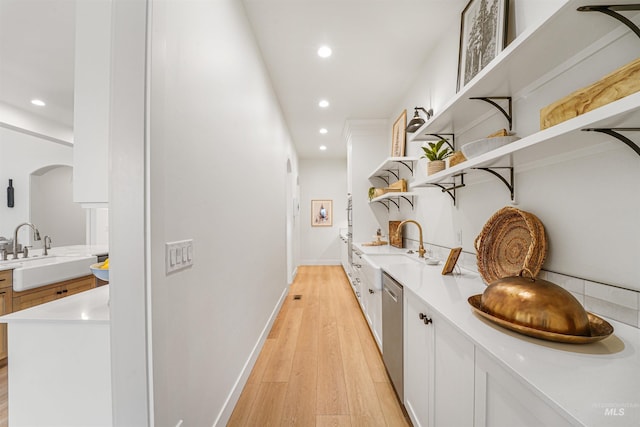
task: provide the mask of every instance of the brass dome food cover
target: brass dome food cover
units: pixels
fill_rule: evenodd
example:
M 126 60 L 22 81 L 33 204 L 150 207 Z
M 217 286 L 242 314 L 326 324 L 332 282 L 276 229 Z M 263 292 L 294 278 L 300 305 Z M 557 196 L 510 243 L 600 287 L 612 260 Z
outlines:
M 613 328 L 609 323 L 595 315 L 586 312 L 580 303 L 569 292 L 557 285 L 545 280 L 522 277 L 522 272 L 518 275 L 497 280 L 489 285 L 482 294 L 470 297 L 468 301 L 478 314 L 502 326 L 523 334 L 552 341 L 574 343 L 589 343 L 605 338 L 613 333 Z

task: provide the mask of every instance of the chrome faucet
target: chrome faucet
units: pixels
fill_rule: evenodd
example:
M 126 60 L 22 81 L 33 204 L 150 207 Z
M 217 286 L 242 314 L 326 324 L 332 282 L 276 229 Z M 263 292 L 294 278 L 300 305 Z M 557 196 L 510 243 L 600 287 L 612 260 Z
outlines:
M 43 255 L 46 256 L 48 255 L 48 249 L 51 249 L 51 246 L 52 242 L 50 236 L 46 235 L 43 240 Z
M 33 231 L 34 240 L 37 241 L 41 240 L 38 229 L 32 224 L 27 222 L 26 222 L 17 226 L 14 232 L 13 249 L 13 255 L 12 259 L 18 259 L 18 234 L 19 230 L 21 227 L 26 225 L 30 227 Z
M 416 221 L 414 220 L 403 220 L 398 226 L 396 233 L 396 237 L 399 238 L 400 236 L 400 232 L 404 224 L 409 223 L 413 223 L 418 227 L 419 231 L 419 248 L 418 250 L 419 258 L 424 258 L 426 251 L 424 248 L 423 241 L 423 234 L 421 225 Z

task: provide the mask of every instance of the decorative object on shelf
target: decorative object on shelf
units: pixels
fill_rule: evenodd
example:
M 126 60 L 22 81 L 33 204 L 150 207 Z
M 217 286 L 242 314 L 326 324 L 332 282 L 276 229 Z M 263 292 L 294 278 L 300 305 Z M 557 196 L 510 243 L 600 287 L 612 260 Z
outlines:
M 446 166 L 444 160 L 452 154 L 453 152 L 449 146 L 443 147 L 443 145 L 448 142 L 444 138 L 436 142 L 428 142 L 428 146 L 422 146 L 424 153 L 423 158 L 427 158 L 429 161 L 427 165 L 427 174 L 430 175 L 444 170 Z
M 487 136 L 487 138 L 501 137 L 508 136 L 509 134 L 509 132 L 505 129 L 503 128 Z
M 423 111 L 426 115 L 428 121 L 433 115 L 433 109 L 426 110 L 422 107 L 414 107 L 414 116 L 407 126 L 405 132 L 412 133 L 419 129 L 423 124 L 424 126 L 425 121 L 421 116 L 420 118 L 419 110 Z
M 463 153 L 460 151 L 454 151 L 448 159 L 449 159 L 449 167 L 452 167 L 463 162 L 467 160 Z
M 452 248 L 445 264 L 442 271 L 442 275 L 446 275 L 452 273 L 462 250 L 461 246 L 456 248 Z
M 315 227 L 332 226 L 333 219 L 332 200 L 312 200 L 311 205 L 311 225 Z
M 555 102 L 545 107 L 540 110 L 540 126 L 542 130 L 583 114 L 632 94 L 640 91 L 640 58 L 631 62 L 607 75 L 594 84 L 578 90 Z
M 406 192 L 407 190 L 407 183 L 406 179 L 401 179 L 391 184 L 385 189 L 391 191 Z
M 478 314 L 502 326 L 523 334 L 547 340 L 570 343 L 586 343 L 600 340 L 612 334 L 614 329 L 610 324 L 597 316 L 587 312 L 571 293 L 554 283 L 539 279 L 523 277 L 524 270 L 517 275 L 500 279 L 490 284 L 482 294 L 470 297 L 468 301 Z
M 464 87 L 467 83 L 502 51 L 506 45 L 508 14 L 508 0 L 470 0 L 462 13 L 459 51 L 457 91 Z
M 402 221 L 389 221 L 389 241 L 390 245 L 399 248 L 403 248 L 403 243 L 402 230 L 398 228 L 401 222 Z
M 374 187 L 370 187 L 368 191 L 368 197 L 370 202 L 373 198 L 375 198 L 375 192 L 376 188 Z
M 392 142 L 391 157 L 403 157 L 405 152 L 406 130 L 406 121 L 407 113 L 405 108 L 400 115 L 394 123 L 392 129 Z
M 530 271 L 533 278 L 537 276 L 545 260 L 547 251 L 547 244 L 544 227 L 540 220 L 535 215 L 510 206 L 497 210 L 485 224 L 481 232 L 476 238 L 474 243 L 477 253 L 477 262 L 478 270 L 485 282 L 489 284 L 501 278 L 518 275 L 523 269 Z
M 501 147 L 517 140 L 521 138 L 514 135 L 508 135 L 506 136 L 502 136 L 488 137 L 467 143 L 461 146 L 461 150 L 464 156 L 469 159 L 479 156 L 483 154 Z

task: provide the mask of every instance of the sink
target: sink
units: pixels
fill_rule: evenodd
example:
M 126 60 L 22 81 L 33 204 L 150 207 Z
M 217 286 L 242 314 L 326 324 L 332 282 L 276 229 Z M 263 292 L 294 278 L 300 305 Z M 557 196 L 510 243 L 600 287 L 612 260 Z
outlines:
M 378 262 L 386 264 L 406 264 L 420 262 L 422 261 L 416 255 L 402 254 L 367 254 L 367 257 L 371 258 L 374 262 Z
M 13 268 L 13 289 L 16 291 L 22 291 L 62 281 L 84 276 L 91 274 L 89 266 L 97 261 L 96 256 L 43 256 L 24 259 L 5 261 L 0 263 L 0 267 Z

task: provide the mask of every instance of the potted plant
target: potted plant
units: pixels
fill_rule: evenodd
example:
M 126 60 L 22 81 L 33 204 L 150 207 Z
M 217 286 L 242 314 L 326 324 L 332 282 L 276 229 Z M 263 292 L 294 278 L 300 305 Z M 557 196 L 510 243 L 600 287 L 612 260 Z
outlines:
M 375 187 L 370 187 L 368 191 L 368 195 L 370 202 L 375 196 Z
M 425 154 L 420 158 L 427 158 L 429 161 L 427 165 L 427 174 L 431 175 L 445 169 L 445 159 L 454 153 L 447 144 L 443 149 L 443 146 L 448 142 L 444 139 L 441 139 L 434 143 L 429 141 L 428 146 L 421 146 Z

